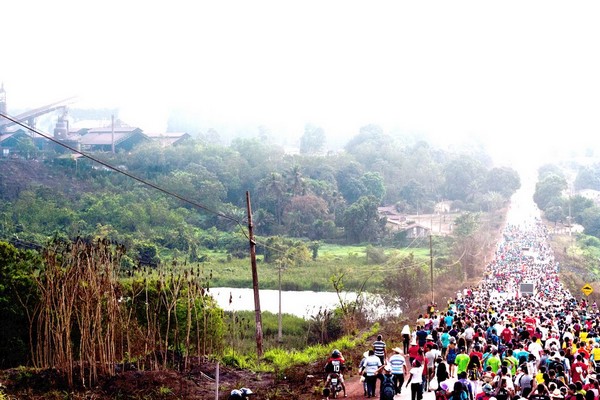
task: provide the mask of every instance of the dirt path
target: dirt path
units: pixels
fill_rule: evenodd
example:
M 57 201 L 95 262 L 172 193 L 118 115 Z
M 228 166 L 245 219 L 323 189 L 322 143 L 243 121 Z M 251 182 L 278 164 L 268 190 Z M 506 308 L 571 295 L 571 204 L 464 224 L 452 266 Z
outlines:
M 360 380 L 360 376 L 356 375 L 346 379 L 347 399 L 365 399 L 363 384 Z M 411 400 L 411 392 L 410 387 L 406 387 L 406 382 L 402 388 L 402 392 L 394 397 L 394 400 Z M 423 400 L 434 400 L 436 395 L 432 392 L 425 392 L 423 395 Z M 451 387 L 453 387 L 455 379 L 450 379 L 444 382 Z M 376 389 L 376 399 L 379 399 L 379 380 Z M 479 384 L 475 387 L 479 389 Z M 478 384 L 476 381 L 472 383 Z M 476 388 L 476 393 L 479 391 Z

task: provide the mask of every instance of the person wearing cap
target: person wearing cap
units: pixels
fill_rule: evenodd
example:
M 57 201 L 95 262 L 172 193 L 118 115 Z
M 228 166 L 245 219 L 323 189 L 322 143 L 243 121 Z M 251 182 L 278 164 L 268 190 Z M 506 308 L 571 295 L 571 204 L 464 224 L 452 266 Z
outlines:
M 335 349 L 327 360 L 324 371 L 328 373 L 325 385 L 325 387 L 328 387 L 334 374 L 336 375 L 343 390 L 344 396 L 346 398 L 346 389 L 344 380 L 343 373 L 345 369 L 345 360 L 341 352 L 337 349 Z
M 369 357 L 369 351 L 365 351 L 363 354 L 363 357 L 360 362 L 358 366 L 359 375 L 361 375 L 361 379 L 363 383 L 364 392 L 364 396 L 367 396 L 367 385 L 366 378 L 365 365 L 367 357 Z
M 419 357 L 419 354 L 420 348 L 417 342 L 416 341 L 412 341 L 408 351 L 409 358 L 409 362 L 412 364 L 413 361 Z
M 482 386 L 482 391 L 478 393 L 475 397 L 475 400 L 488 400 L 492 397 L 493 393 L 493 387 L 489 384 L 487 383 Z
M 439 387 L 435 391 L 435 400 L 448 400 L 448 395 L 449 387 L 447 383 L 440 383 Z
M 427 343 L 425 348 L 426 350 L 425 357 L 427 360 L 427 380 L 429 381 L 433 378 L 435 371 L 436 362 L 437 358 L 441 356 L 441 352 L 438 350 L 438 346 L 433 343 Z
M 436 344 L 435 343 L 433 336 L 430 333 L 428 336 L 427 334 L 426 341 L 424 347 L 426 348 L 428 347 L 429 349 Z
M 381 366 L 378 371 L 378 375 L 381 381 L 380 384 L 380 399 L 386 399 L 384 389 L 387 387 L 393 388 L 395 384 L 391 366 L 388 364 Z M 390 393 L 392 396 L 396 394 L 394 389 L 394 393 Z
M 564 399 L 564 396 L 560 389 L 557 388 L 553 390 L 550 396 L 552 400 L 553 399 Z
M 393 353 L 388 361 L 388 365 L 390 366 L 394 381 L 396 394 L 400 394 L 401 392 L 404 381 L 404 378 L 408 372 L 405 356 L 403 355 L 401 350 L 398 346 L 392 349 Z

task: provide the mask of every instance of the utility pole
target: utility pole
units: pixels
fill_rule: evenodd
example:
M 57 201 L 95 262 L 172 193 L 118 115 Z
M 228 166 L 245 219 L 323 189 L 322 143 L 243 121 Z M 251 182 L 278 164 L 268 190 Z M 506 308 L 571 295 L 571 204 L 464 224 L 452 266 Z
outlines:
M 278 277 L 279 279 L 279 291 L 278 295 L 279 297 L 278 328 L 278 343 L 282 343 L 282 300 L 281 295 L 282 297 L 281 289 L 282 289 L 281 285 L 281 281 L 282 267 L 283 261 L 280 260 L 279 265 Z
M 430 233 L 429 237 L 430 253 L 430 275 L 431 295 L 431 301 L 432 305 L 435 304 L 434 297 L 434 286 L 433 265 L 433 259 L 432 240 L 432 236 Z
M 254 239 L 251 206 L 249 191 L 246 191 L 247 210 L 248 220 L 248 224 L 250 251 L 254 297 L 255 309 L 256 334 L 257 350 L 257 354 L 259 358 L 262 357 L 263 352 L 262 343 L 263 336 L 262 329 L 262 321 L 260 304 L 257 269 L 256 258 L 256 243 Z

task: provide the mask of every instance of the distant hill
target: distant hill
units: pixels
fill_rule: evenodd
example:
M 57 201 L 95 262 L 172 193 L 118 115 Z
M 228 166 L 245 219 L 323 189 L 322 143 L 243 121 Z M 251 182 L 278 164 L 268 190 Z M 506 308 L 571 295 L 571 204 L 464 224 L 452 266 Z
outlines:
M 74 171 L 70 171 L 63 166 L 51 164 L 36 160 L 28 160 L 8 158 L 2 158 L 0 161 L 0 197 L 2 200 L 9 201 L 15 200 L 22 191 L 32 187 L 43 187 L 54 191 L 55 190 L 68 197 L 74 197 L 81 193 L 91 189 L 89 182 L 74 177 Z

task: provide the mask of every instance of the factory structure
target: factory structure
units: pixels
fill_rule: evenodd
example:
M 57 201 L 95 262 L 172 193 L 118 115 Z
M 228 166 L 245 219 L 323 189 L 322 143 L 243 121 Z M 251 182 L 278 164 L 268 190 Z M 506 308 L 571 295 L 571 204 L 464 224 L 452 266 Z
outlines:
M 44 115 L 54 113 L 58 114 L 55 126 L 51 135 L 54 140 L 81 151 L 92 152 L 114 152 L 131 151 L 135 146 L 154 141 L 160 143 L 163 147 L 176 145 L 192 138 L 188 133 L 154 133 L 144 132 L 141 128 L 130 126 L 112 116 L 109 126 L 72 129 L 68 118 L 68 105 L 72 103 L 74 99 L 70 98 L 24 112 L 14 116 L 8 113 L 6 94 L 3 82 L 0 86 L 0 158 L 18 154 L 24 143 L 32 143 L 38 150 L 52 149 L 60 153 L 70 152 L 70 150 L 36 133 L 31 129 L 36 129 L 36 119 Z M 3 117 L 8 115 L 10 119 Z

